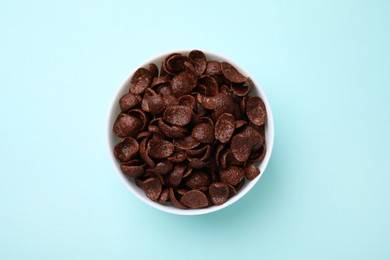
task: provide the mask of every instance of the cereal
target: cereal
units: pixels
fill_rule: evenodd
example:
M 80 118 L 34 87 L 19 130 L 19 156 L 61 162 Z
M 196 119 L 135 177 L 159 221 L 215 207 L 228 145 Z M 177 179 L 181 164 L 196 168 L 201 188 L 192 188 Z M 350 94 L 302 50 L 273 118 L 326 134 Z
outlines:
M 150 63 L 148 66 L 148 69 L 151 74 L 152 78 L 152 79 L 158 76 L 158 68 L 154 63 Z
M 134 74 L 130 82 L 130 92 L 134 94 L 140 94 L 144 92 L 145 90 L 150 84 L 152 80 L 152 76 L 150 71 L 144 68 L 139 68 Z
M 189 53 L 189 58 L 191 58 L 194 63 L 194 68 L 197 75 L 202 75 L 206 68 L 207 64 L 206 56 L 205 56 L 203 52 L 196 50 L 194 50 Z
M 163 117 L 165 121 L 173 125 L 184 126 L 191 122 L 192 111 L 189 107 L 177 105 L 178 106 L 169 106 L 165 111 Z
M 170 173 L 168 177 L 168 180 L 171 185 L 175 187 L 179 186 L 179 185 L 182 180 L 184 172 L 187 167 L 186 165 L 182 165 L 178 164 L 179 165 L 176 165 Z
M 184 138 L 188 132 L 187 129 L 179 126 L 171 126 L 167 124 L 160 118 L 158 120 L 158 126 L 159 131 L 163 133 L 166 137 L 171 138 L 177 139 L 180 138 Z
M 229 141 L 232 136 L 235 129 L 235 121 L 234 117 L 230 114 L 226 113 L 223 113 L 218 119 L 215 125 L 215 138 L 221 142 L 221 143 L 225 143 Z
M 196 141 L 194 137 L 190 136 L 186 136 L 185 138 L 181 139 L 174 140 L 173 143 L 175 146 L 181 149 L 186 150 L 195 148 L 201 143 L 197 141 Z
M 254 150 L 250 157 L 250 161 L 255 162 L 259 162 L 263 160 L 265 156 L 266 152 L 266 146 L 263 144 L 260 148 L 259 150 L 255 151 Z
M 147 126 L 149 123 L 149 119 L 145 112 L 145 111 L 141 110 L 143 109 L 138 108 L 134 108 L 127 112 L 128 115 L 133 116 L 138 119 L 142 122 L 142 124 L 139 130 L 141 131 L 136 132 L 144 131 Z
M 161 95 L 156 93 L 152 90 L 150 89 L 146 89 L 150 91 L 146 91 L 144 97 L 142 101 L 141 107 L 143 111 L 148 112 L 149 112 L 154 115 L 160 113 L 164 111 L 165 107 L 165 103 L 163 100 Z
M 207 206 L 208 204 L 208 200 L 205 194 L 202 192 L 198 190 L 191 190 L 186 193 L 181 197 L 180 202 L 186 206 L 190 208 L 202 208 Z
M 209 190 L 210 198 L 213 204 L 216 205 L 221 205 L 225 203 L 228 200 L 229 196 L 229 189 L 227 185 L 223 183 L 222 183 L 217 182 L 210 185 Z
M 197 141 L 201 143 L 212 143 L 214 140 L 214 130 L 212 126 L 212 125 L 205 123 L 200 123 L 193 128 L 191 136 Z
M 202 91 L 199 91 L 199 93 L 209 96 L 214 96 L 218 94 L 218 84 L 216 80 L 212 77 L 207 75 L 206 75 L 199 77 L 198 86 L 198 87 L 203 86 L 203 87 Z
M 153 137 L 148 143 L 147 146 L 150 156 L 157 159 L 161 159 L 169 157 L 173 152 L 174 151 L 174 147 L 172 143 L 170 142 L 157 137 Z
M 253 164 L 249 164 L 245 167 L 244 171 L 245 169 L 245 175 L 248 180 L 252 180 L 256 178 L 260 173 L 260 171 L 258 167 L 257 167 Z
M 196 101 L 194 97 L 190 95 L 185 95 L 178 98 L 178 100 L 179 104 L 185 106 L 187 106 L 193 110 L 197 109 L 196 108 Z
M 167 160 L 160 162 L 156 164 L 156 165 L 153 169 L 155 174 L 164 175 L 171 171 L 173 168 L 174 167 L 173 163 Z
M 222 74 L 221 65 L 221 63 L 216 61 L 208 61 L 207 64 L 205 74 L 208 75 L 212 75 L 210 76 Z
M 178 97 L 185 95 L 189 95 L 195 87 L 195 86 L 192 81 L 191 78 L 190 74 L 186 72 L 183 72 L 179 74 L 175 76 L 174 76 L 171 82 L 171 86 L 172 94 Z
M 158 200 L 159 203 L 165 205 L 169 199 L 169 189 L 167 188 L 165 188 L 162 192 Z
M 156 178 L 153 177 L 148 179 L 143 182 L 143 186 L 146 196 L 153 201 L 156 201 L 159 197 L 162 191 L 162 185 L 160 181 Z
M 119 137 L 134 137 L 139 133 L 141 128 L 143 124 L 141 120 L 133 116 L 127 114 L 121 113 L 117 118 L 114 124 L 113 129 L 114 134 Z
M 249 120 L 254 124 L 260 126 L 264 124 L 265 124 L 266 118 L 266 109 L 264 104 L 260 97 L 253 96 L 248 98 L 246 105 L 246 113 L 247 115 Z
M 155 162 L 150 158 L 149 153 L 149 148 L 147 147 L 147 143 L 150 138 L 150 136 L 145 138 L 140 142 L 139 148 L 139 152 L 141 157 L 143 161 L 149 165 L 151 167 L 155 167 Z
M 135 184 L 143 190 L 148 198 L 158 203 L 184 209 L 194 209 L 223 204 L 236 194 L 246 182 L 255 179 L 261 174 L 256 163 L 264 159 L 266 152 L 265 126 L 267 119 L 266 106 L 259 96 L 249 96 L 254 87 L 253 81 L 241 73 L 229 63 L 209 60 L 204 53 L 198 50 L 193 50 L 187 55 L 173 53 L 167 56 L 161 64 L 149 64 L 144 68 L 137 69 L 130 80 L 129 92 L 123 95 L 119 100 L 120 111 L 113 126 L 113 132 L 119 139 L 113 151 L 123 173 L 130 178 L 134 178 Z
M 228 184 L 235 185 L 236 185 L 243 179 L 244 175 L 245 174 L 243 169 L 239 167 L 235 166 L 229 166 L 227 169 L 219 171 L 221 172 L 219 173 L 221 182 Z
M 119 102 L 121 111 L 125 111 L 124 112 L 140 104 L 142 99 L 141 96 L 132 93 L 128 93 L 121 97 L 121 98 Z
M 121 165 L 121 169 L 127 176 L 135 178 L 140 176 L 144 174 L 146 165 L 143 161 L 139 160 L 133 160 L 131 161 L 122 163 Z
M 251 137 L 244 134 L 238 134 L 232 137 L 231 146 L 232 152 L 235 158 L 239 161 L 244 162 L 249 158 L 251 151 L 253 143 L 252 142 Z
M 125 138 L 119 143 L 114 147 L 114 153 L 117 159 L 122 162 L 127 161 L 134 158 L 138 153 L 139 149 L 139 144 L 134 138 L 128 137 L 126 138 Z
M 186 186 L 192 189 L 198 189 L 202 187 L 208 187 L 210 183 L 210 179 L 208 175 L 202 171 L 196 170 L 198 171 L 193 172 L 189 177 L 187 177 L 184 183 Z
M 186 156 L 184 151 L 180 149 L 175 149 L 174 153 L 166 159 L 169 161 L 173 163 L 178 163 L 182 162 L 186 160 Z
M 231 95 L 221 92 L 217 94 L 214 99 L 214 108 L 215 106 L 214 113 L 214 119 L 216 120 L 224 113 L 230 113 L 230 115 L 233 111 L 233 100 Z
M 185 69 L 185 64 L 186 60 L 187 62 L 191 61 L 189 58 L 183 55 L 179 54 L 174 54 L 165 60 L 165 68 L 168 73 L 173 74 L 177 74 L 181 72 Z
M 243 76 L 241 73 L 240 74 L 236 68 L 235 68 L 230 64 L 226 62 L 222 62 L 221 65 L 221 69 L 224 76 L 230 81 L 234 83 L 244 83 L 247 79 L 247 77 Z
M 174 193 L 174 189 L 172 187 L 170 188 L 169 189 L 169 198 L 173 206 L 177 207 L 178 208 L 185 209 L 188 207 L 186 206 L 179 201 L 177 199 Z

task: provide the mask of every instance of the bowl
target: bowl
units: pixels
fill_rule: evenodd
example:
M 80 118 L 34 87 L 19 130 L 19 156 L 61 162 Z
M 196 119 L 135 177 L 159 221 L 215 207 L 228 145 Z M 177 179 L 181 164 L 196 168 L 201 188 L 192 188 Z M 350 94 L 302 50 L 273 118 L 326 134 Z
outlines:
M 130 85 L 130 80 L 135 70 L 141 67 L 147 67 L 147 64 L 154 63 L 159 67 L 166 56 L 172 53 L 181 53 L 187 56 L 191 50 L 174 50 L 155 57 L 136 67 L 135 69 L 122 84 L 117 91 L 113 99 L 109 112 L 107 129 L 108 145 L 108 152 L 116 172 L 127 188 L 138 198 L 146 204 L 164 212 L 180 215 L 200 215 L 215 212 L 233 204 L 246 195 L 256 184 L 264 173 L 272 153 L 274 138 L 274 121 L 270 105 L 263 90 L 255 77 L 252 77 L 250 74 L 237 64 L 227 58 L 212 52 L 202 51 L 206 56 L 207 60 L 225 61 L 231 64 L 242 74 L 251 78 L 255 85 L 255 87 L 250 94 L 256 95 L 261 97 L 267 109 L 267 121 L 265 125 L 265 136 L 267 147 L 266 154 L 263 160 L 257 164 L 260 170 L 260 174 L 254 179 L 250 181 L 246 181 L 242 188 L 238 191 L 236 195 L 232 197 L 222 205 L 198 209 L 182 209 L 174 207 L 170 204 L 164 205 L 160 204 L 149 199 L 145 194 L 143 190 L 136 185 L 134 179 L 129 177 L 122 173 L 119 163 L 115 157 L 113 152 L 113 148 L 120 139 L 113 134 L 112 128 L 117 116 L 120 112 L 119 103 L 119 99 L 128 92 Z

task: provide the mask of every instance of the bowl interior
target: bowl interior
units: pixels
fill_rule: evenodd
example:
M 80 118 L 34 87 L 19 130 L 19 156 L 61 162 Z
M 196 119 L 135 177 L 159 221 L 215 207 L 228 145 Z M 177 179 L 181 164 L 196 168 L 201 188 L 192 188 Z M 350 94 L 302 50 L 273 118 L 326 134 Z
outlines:
M 116 159 L 113 153 L 113 149 L 120 139 L 113 134 L 112 129 L 114 123 L 120 111 L 119 104 L 119 100 L 124 94 L 128 93 L 130 86 L 130 80 L 135 70 L 130 75 L 121 86 L 115 96 L 111 105 L 108 122 L 108 142 L 109 154 L 117 172 L 124 183 L 132 193 L 144 202 L 149 205 L 160 210 L 170 213 L 184 215 L 199 215 L 214 212 L 232 204 L 245 195 L 258 181 L 264 172 L 269 161 L 272 152 L 274 137 L 274 124 L 273 117 L 269 103 L 259 83 L 249 74 L 238 65 L 228 59 L 216 54 L 205 51 L 202 51 L 205 53 L 207 60 L 225 61 L 231 64 L 244 75 L 251 77 L 251 78 L 255 85 L 255 87 L 251 93 L 251 95 L 256 95 L 261 97 L 265 104 L 267 111 L 267 121 L 265 127 L 265 134 L 267 147 L 266 154 L 262 162 L 257 164 L 260 170 L 260 175 L 251 181 L 246 181 L 243 187 L 238 191 L 236 195 L 231 198 L 225 203 L 219 206 L 213 206 L 201 209 L 181 209 L 171 206 L 170 204 L 162 205 L 147 198 L 143 190 L 136 185 L 133 178 L 128 177 L 122 173 L 119 162 Z M 167 55 L 174 52 L 181 53 L 187 55 L 191 51 L 187 50 L 169 52 L 154 58 L 138 67 L 146 67 L 149 63 L 154 63 L 159 67 Z

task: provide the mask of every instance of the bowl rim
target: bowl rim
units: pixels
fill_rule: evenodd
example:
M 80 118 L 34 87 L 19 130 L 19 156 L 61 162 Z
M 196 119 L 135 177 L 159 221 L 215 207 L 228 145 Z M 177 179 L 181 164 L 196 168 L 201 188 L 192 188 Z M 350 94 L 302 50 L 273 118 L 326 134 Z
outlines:
M 128 85 L 132 76 L 137 69 L 141 67 L 147 67 L 147 65 L 158 60 L 165 59 L 163 58 L 172 53 L 178 53 L 187 54 L 194 49 L 176 49 L 174 50 L 165 52 L 149 59 L 141 65 L 136 67 L 125 79 L 117 90 L 110 104 L 107 119 L 107 147 L 111 161 L 117 173 L 124 184 L 130 192 L 147 205 L 164 212 L 179 215 L 200 215 L 212 213 L 228 207 L 246 195 L 256 184 L 264 173 L 268 165 L 272 153 L 274 141 L 274 120 L 272 111 L 268 100 L 262 87 L 254 77 L 239 65 L 222 55 L 213 51 L 209 51 L 201 50 L 207 57 L 211 57 L 220 61 L 225 61 L 231 64 L 239 71 L 248 77 L 250 77 L 254 84 L 259 96 L 262 98 L 267 110 L 267 131 L 266 136 L 267 146 L 266 155 L 260 164 L 263 166 L 263 168 L 259 175 L 254 180 L 248 181 L 246 186 L 241 189 L 237 194 L 221 205 L 198 209 L 182 209 L 171 206 L 163 205 L 151 200 L 145 196 L 141 195 L 134 190 L 136 186 L 130 182 L 122 172 L 112 150 L 113 148 L 111 141 L 113 136 L 112 127 L 113 117 L 117 118 L 117 113 L 113 113 L 119 106 L 119 100 L 122 95 L 124 88 L 128 87 Z M 256 166 L 260 169 L 260 165 Z

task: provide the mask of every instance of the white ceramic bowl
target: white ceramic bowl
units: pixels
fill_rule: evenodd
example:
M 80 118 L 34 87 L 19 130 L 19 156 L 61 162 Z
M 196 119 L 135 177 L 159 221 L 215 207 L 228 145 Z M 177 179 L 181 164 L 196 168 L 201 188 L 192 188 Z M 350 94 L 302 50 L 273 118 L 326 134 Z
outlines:
M 120 139 L 115 136 L 112 131 L 113 125 L 120 111 L 119 104 L 119 100 L 123 95 L 129 91 L 130 84 L 130 80 L 135 70 L 141 67 L 146 67 L 149 63 L 154 63 L 159 67 L 166 56 L 173 52 L 188 55 L 191 50 L 175 50 L 158 56 L 149 60 L 134 70 L 119 88 L 112 102 L 109 114 L 107 129 L 108 139 L 108 151 L 116 172 L 127 187 L 133 194 L 145 203 L 159 210 L 174 214 L 183 215 L 199 215 L 214 212 L 222 209 L 231 205 L 240 199 L 251 190 L 263 174 L 270 159 L 273 147 L 274 137 L 274 122 L 271 108 L 263 90 L 255 78 L 245 71 L 238 65 L 226 58 L 211 52 L 203 51 L 208 60 L 225 61 L 231 64 L 244 75 L 251 77 L 256 87 L 251 94 L 260 96 L 264 102 L 267 110 L 267 121 L 265 127 L 266 144 L 267 146 L 266 154 L 262 162 L 258 164 L 261 174 L 251 181 L 247 181 L 241 189 L 223 205 L 199 209 L 180 209 L 170 205 L 171 204 L 162 205 L 149 199 L 145 194 L 143 190 L 136 185 L 133 179 L 128 177 L 121 172 L 120 165 L 114 155 L 113 148 Z

